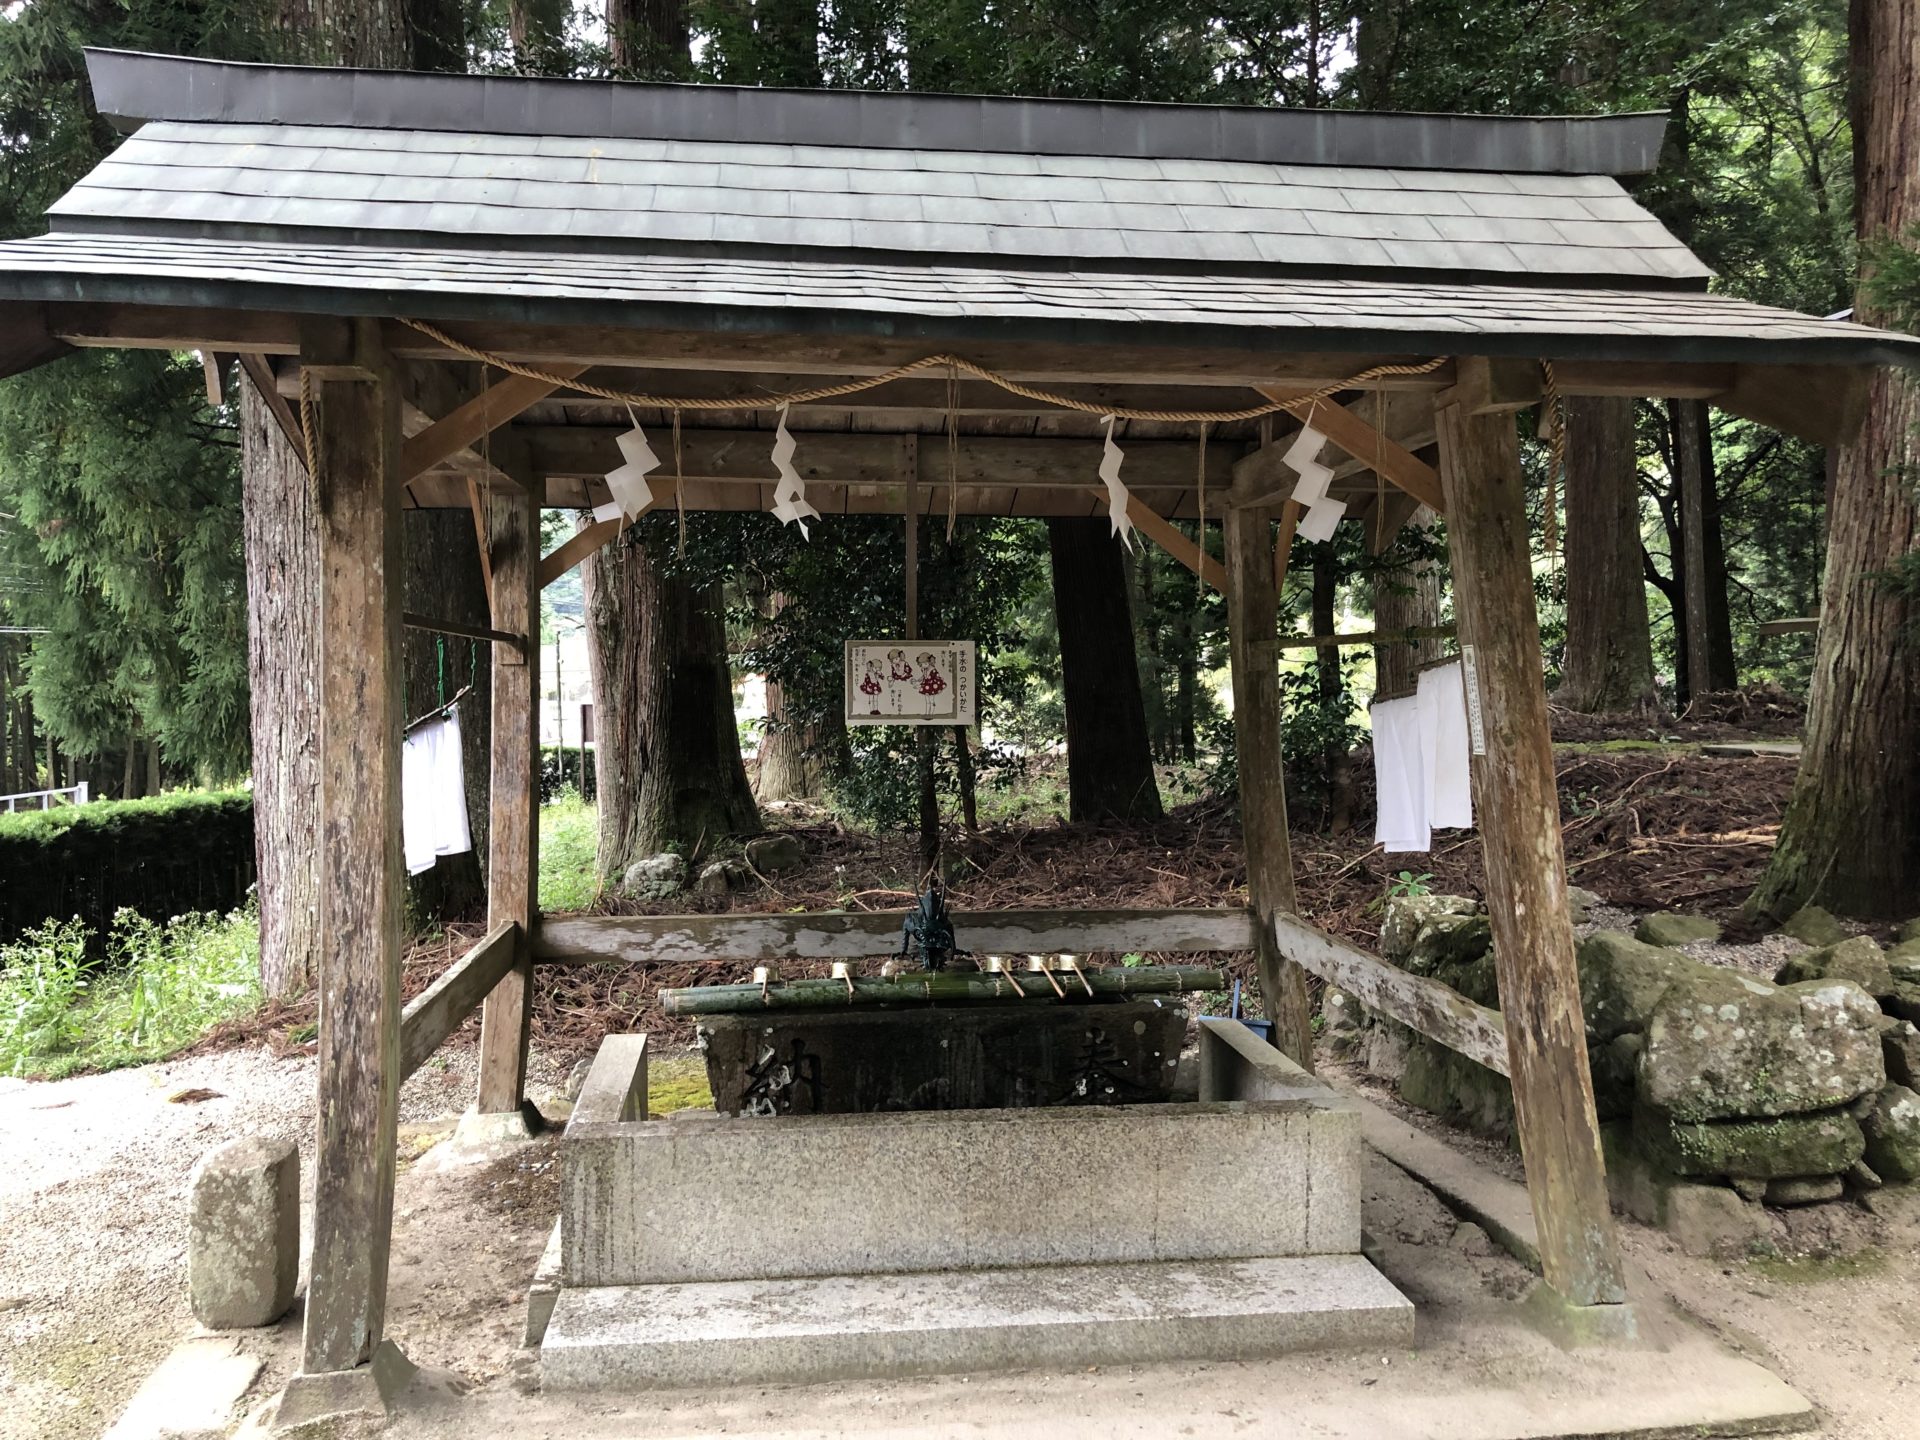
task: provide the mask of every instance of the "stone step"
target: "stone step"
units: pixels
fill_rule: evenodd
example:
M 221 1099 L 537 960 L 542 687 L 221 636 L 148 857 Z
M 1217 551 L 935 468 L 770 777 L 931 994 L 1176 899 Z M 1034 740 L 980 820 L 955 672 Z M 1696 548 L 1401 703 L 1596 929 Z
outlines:
M 1303 1349 L 1407 1346 L 1413 1339 L 1413 1305 L 1361 1256 L 1331 1255 L 1204 1262 L 1158 1262 L 562 1289 L 541 1348 L 544 1388 L 570 1391 L 822 1381 L 1009 1369 L 1084 1368 L 1090 1365 L 1199 1359 L 1250 1359 Z

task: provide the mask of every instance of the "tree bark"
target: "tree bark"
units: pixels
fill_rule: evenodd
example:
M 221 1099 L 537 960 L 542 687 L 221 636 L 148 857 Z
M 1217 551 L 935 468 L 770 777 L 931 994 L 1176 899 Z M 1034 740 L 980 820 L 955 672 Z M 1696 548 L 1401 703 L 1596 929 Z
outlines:
M 1735 688 L 1724 554 L 1715 554 L 1720 538 L 1717 511 L 1717 488 L 1708 409 L 1705 401 L 1676 399 L 1669 401 L 1683 560 L 1675 566 L 1682 578 L 1684 655 L 1688 696 Z
M 1865 424 L 1853 444 L 1842 449 L 1829 519 L 1828 549 L 1807 732 L 1798 776 L 1772 859 L 1748 906 L 1755 913 L 1781 917 L 1810 902 L 1858 916 L 1898 918 L 1911 913 L 1920 890 L 1920 659 L 1915 642 L 1916 605 L 1884 578 L 1920 551 L 1920 507 L 1910 475 L 1920 400 L 1907 377 L 1884 369 L 1874 375 Z M 1853 0 L 1849 16 L 1857 228 L 1869 244 L 1905 235 L 1920 218 L 1920 12 L 1907 0 Z M 1867 284 L 1857 299 L 1856 317 L 1864 323 L 1886 323 Z
M 1442 586 L 1439 567 L 1430 560 L 1422 560 L 1376 575 L 1372 583 L 1375 629 L 1380 634 L 1402 634 L 1413 629 L 1436 629 L 1441 623 Z M 1444 641 L 1436 635 L 1409 640 L 1395 640 L 1374 645 L 1377 693 L 1390 696 L 1411 693 L 1416 686 L 1418 669 L 1443 657 Z M 1431 510 L 1421 505 L 1405 524 L 1406 531 L 1426 531 L 1436 518 Z
M 1071 821 L 1084 822 L 1113 818 L 1158 819 L 1163 813 L 1154 774 L 1120 546 L 1104 517 L 1047 520 L 1066 719 Z
M 756 795 L 760 803 L 795 799 L 818 794 L 818 766 L 808 758 L 808 736 L 792 724 L 787 712 L 783 684 L 769 676 L 765 681 L 766 721 L 760 740 Z M 766 597 L 765 615 L 777 616 L 785 606 L 787 597 L 775 591 Z
M 565 32 L 569 11 L 567 0 L 509 0 L 509 32 L 515 68 L 521 74 L 564 76 L 570 68 Z
M 305 469 L 284 438 L 266 405 L 248 382 L 241 393 L 243 523 L 248 595 L 248 650 L 256 863 L 262 986 L 268 997 L 285 998 L 311 988 L 318 975 L 318 873 L 314 863 L 319 819 L 317 729 L 319 553 L 315 511 Z
M 1657 709 L 1649 622 L 1641 564 L 1639 495 L 1636 468 L 1633 400 L 1623 397 L 1577 397 L 1567 401 L 1566 568 L 1567 651 L 1556 699 L 1564 707 L 1585 713 L 1651 712 Z
M 599 823 L 598 865 L 603 876 L 615 876 L 634 860 L 671 848 L 692 858 L 729 836 L 761 828 L 739 749 L 719 592 L 666 576 L 632 530 L 583 562 L 583 582 L 594 702 Z
M 686 0 L 606 0 L 605 10 L 611 66 L 615 74 L 623 78 L 667 80 L 683 79 L 689 74 L 691 37 Z

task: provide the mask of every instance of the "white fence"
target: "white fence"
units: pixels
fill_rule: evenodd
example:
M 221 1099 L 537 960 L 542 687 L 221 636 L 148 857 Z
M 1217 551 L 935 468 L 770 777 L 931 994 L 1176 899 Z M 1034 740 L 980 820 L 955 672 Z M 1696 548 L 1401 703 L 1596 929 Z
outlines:
M 80 782 L 76 786 L 0 796 L 0 804 L 4 805 L 7 813 L 13 813 L 22 808 L 46 810 L 62 803 L 83 805 L 89 802 L 89 788 L 87 782 Z

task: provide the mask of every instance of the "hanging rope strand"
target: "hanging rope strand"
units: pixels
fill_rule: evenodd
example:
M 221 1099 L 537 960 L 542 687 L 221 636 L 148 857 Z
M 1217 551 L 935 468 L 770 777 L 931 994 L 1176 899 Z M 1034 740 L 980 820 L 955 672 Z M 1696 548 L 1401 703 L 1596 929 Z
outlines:
M 1211 422 L 1202 420 L 1199 424 L 1197 474 L 1197 542 L 1202 563 L 1196 566 L 1197 592 L 1204 601 L 1207 585 L 1204 561 L 1206 554 L 1206 495 L 1208 434 Z
M 1225 423 L 1262 418 L 1305 402 L 1314 402 L 1385 377 L 1428 374 L 1449 362 L 1445 355 L 1417 363 L 1379 365 L 1302 395 L 1238 409 L 1220 411 L 1137 409 L 1085 401 L 1025 384 L 954 354 L 925 356 L 874 376 L 759 398 L 751 408 L 775 409 L 861 393 L 931 368 L 946 366 L 987 382 L 1011 394 L 1069 411 L 1128 420 Z M 427 322 L 400 316 L 400 322 L 456 352 L 521 377 L 603 400 L 680 412 L 743 409 L 740 397 L 689 398 L 646 394 L 605 387 L 517 362 L 461 341 Z
M 1550 416 L 1553 429 L 1543 517 L 1543 544 L 1551 565 L 1557 566 L 1559 537 L 1558 516 L 1558 492 L 1566 461 L 1566 415 L 1564 401 L 1559 391 L 1552 362 L 1543 360 L 1543 416 Z

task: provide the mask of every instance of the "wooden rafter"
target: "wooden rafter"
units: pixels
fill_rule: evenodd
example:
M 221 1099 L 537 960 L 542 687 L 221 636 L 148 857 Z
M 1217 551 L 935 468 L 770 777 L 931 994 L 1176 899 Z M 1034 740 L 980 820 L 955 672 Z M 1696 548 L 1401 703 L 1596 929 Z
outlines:
M 554 392 L 557 385 L 514 375 L 496 383 L 405 441 L 402 450 L 402 478 L 408 481 L 473 444 Z M 554 374 L 574 378 L 589 368 L 581 363 L 550 366 Z
M 241 368 L 268 409 L 299 464 L 305 466 L 305 445 L 302 425 L 285 398 L 280 395 L 271 363 L 264 354 L 242 351 L 238 356 Z
M 613 540 L 631 522 L 622 518 L 595 522 L 580 530 L 539 560 L 537 570 L 537 587 L 543 589 Z M 653 498 L 641 514 L 648 513 L 673 499 L 678 485 L 674 477 L 649 476 Z
M 1436 470 L 1345 406 L 1327 399 L 1289 403 L 1286 410 L 1305 425 L 1308 421 L 1354 459 L 1439 512 L 1442 507 L 1439 478 Z M 1261 387 L 1263 393 L 1274 399 L 1285 399 L 1287 393 L 1275 387 Z

